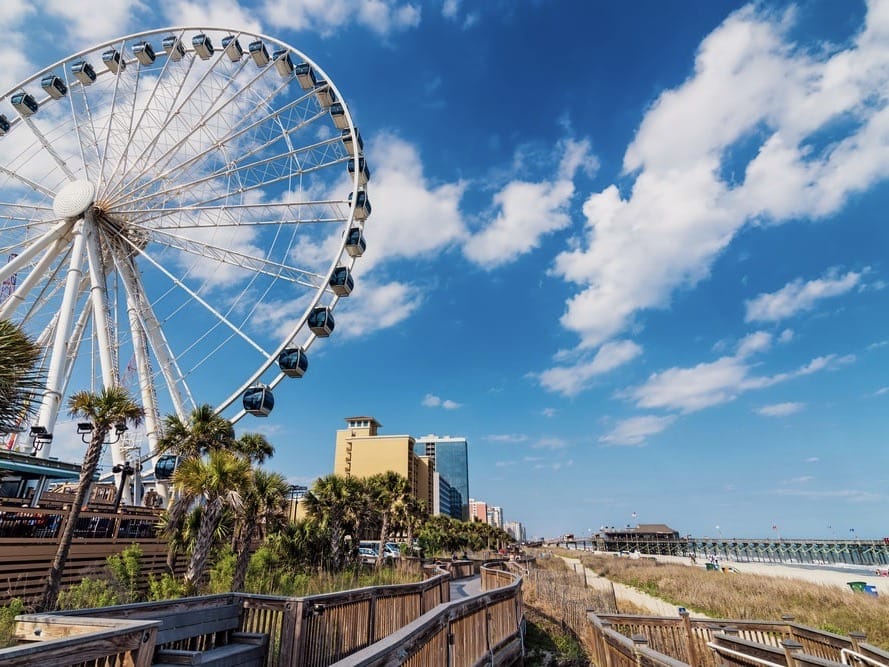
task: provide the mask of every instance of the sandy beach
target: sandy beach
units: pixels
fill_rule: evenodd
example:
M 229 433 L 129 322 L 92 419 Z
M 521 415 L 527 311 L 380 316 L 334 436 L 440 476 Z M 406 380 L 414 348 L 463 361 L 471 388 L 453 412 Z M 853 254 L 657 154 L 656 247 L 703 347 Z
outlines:
M 851 581 L 860 581 L 876 586 L 879 595 L 889 595 L 889 577 L 876 575 L 876 567 L 832 565 L 828 566 L 746 562 L 739 562 L 720 558 L 719 567 L 732 568 L 744 573 L 799 579 L 824 585 L 837 586 L 853 592 L 847 583 Z M 657 556 L 658 562 L 670 562 L 692 566 L 687 557 Z M 700 558 L 694 567 L 705 568 L 705 560 Z

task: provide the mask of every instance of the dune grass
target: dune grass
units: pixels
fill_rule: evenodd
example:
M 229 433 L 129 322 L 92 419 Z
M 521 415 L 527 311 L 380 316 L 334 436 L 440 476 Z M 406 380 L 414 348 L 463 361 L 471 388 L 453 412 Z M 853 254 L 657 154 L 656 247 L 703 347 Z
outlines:
M 611 556 L 584 554 L 581 559 L 585 566 L 614 581 L 629 585 L 674 604 L 692 609 L 715 618 L 778 621 L 784 613 L 793 615 L 796 622 L 819 629 L 845 635 L 854 631 L 864 631 L 869 643 L 889 650 L 889 598 L 879 598 L 829 585 L 821 585 L 800 580 L 743 573 L 723 573 L 675 564 L 662 563 L 647 559 L 630 559 Z M 575 551 L 565 553 L 575 558 L 579 554 Z

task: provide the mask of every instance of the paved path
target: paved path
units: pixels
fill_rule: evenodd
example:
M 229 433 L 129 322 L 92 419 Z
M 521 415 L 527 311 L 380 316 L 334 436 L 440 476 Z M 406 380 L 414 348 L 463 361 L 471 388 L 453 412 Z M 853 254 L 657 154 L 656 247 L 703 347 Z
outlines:
M 582 566 L 579 559 L 562 557 L 565 562 L 577 572 L 579 576 L 584 576 L 589 587 L 609 592 L 613 589 L 619 610 L 624 611 L 621 606 L 621 602 L 627 602 L 647 610 L 652 614 L 660 616 L 678 616 L 678 607 L 659 598 L 650 595 L 629 586 L 615 582 L 600 576 L 590 569 Z M 690 615 L 695 618 L 708 618 L 707 616 L 689 609 Z
M 482 593 L 481 584 L 481 579 L 479 575 L 468 578 L 450 581 L 450 599 L 453 600 L 470 597 Z

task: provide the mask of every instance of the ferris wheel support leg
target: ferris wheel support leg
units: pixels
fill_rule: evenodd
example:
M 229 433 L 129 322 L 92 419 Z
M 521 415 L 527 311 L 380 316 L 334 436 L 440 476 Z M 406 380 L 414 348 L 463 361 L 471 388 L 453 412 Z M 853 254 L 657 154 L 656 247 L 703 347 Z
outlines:
M 99 350 L 99 358 L 104 389 L 110 388 L 118 384 L 115 371 L 116 365 L 113 360 L 116 354 L 110 334 L 110 324 L 107 314 L 108 310 L 106 280 L 105 273 L 102 267 L 101 253 L 98 246 L 97 231 L 92 216 L 88 213 L 84 223 L 84 232 L 90 279 L 90 296 Z
M 167 384 L 175 413 L 182 419 L 187 418 L 187 411 L 177 381 L 183 377 L 171 353 L 161 330 L 159 322 L 148 304 L 144 303 L 143 298 L 145 293 L 131 257 L 116 259 L 119 274 L 122 278 L 128 302 L 132 304 L 142 324 L 142 328 L 157 359 L 162 374 Z M 174 370 L 178 377 L 174 376 Z
M 140 391 L 141 401 L 145 412 L 144 421 L 149 454 L 154 455 L 157 449 L 159 422 L 159 410 L 153 388 L 151 370 L 146 341 L 146 335 L 139 316 L 135 302 L 130 295 L 130 291 L 126 289 L 127 311 L 133 346 Z M 134 487 L 135 491 L 133 501 L 135 505 L 141 504 L 140 473 L 142 458 L 140 455 L 136 462 L 136 473 L 134 477 Z
M 58 414 L 65 377 L 67 348 L 76 303 L 82 277 L 82 267 L 85 241 L 82 218 L 75 226 L 69 266 L 63 297 L 58 319 L 53 336 L 53 344 L 50 359 L 50 364 L 40 410 L 36 424 L 45 428 L 48 433 L 52 433 Z M 52 442 L 47 442 L 34 454 L 41 458 L 49 457 Z
M 38 282 L 46 277 L 47 271 L 51 263 L 63 250 L 66 244 L 64 239 L 58 238 L 24 279 L 0 306 L 0 319 L 9 319 L 20 305 L 24 302 L 24 298 Z
M 0 267 L 0 283 L 4 282 L 11 276 L 22 269 L 47 246 L 63 236 L 71 227 L 71 222 L 67 220 L 62 222 L 31 242 L 26 248 L 11 261 Z

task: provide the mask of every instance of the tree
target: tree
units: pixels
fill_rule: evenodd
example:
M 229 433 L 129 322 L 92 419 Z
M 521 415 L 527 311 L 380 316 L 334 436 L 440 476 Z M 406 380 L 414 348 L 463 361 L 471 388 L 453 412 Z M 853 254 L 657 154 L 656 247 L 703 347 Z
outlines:
M 69 398 L 68 411 L 71 416 L 89 420 L 93 427 L 73 500 L 62 530 L 56 555 L 52 563 L 40 605 L 41 610 L 51 610 L 56 606 L 62 574 L 70 551 L 75 529 L 96 471 L 105 441 L 112 428 L 121 423 L 136 426 L 141 423 L 144 413 L 142 408 L 129 395 L 125 389 L 114 386 L 103 389 L 99 394 L 84 391 L 78 392 Z
M 365 496 L 362 490 L 363 484 L 351 477 L 344 477 L 332 474 L 316 480 L 312 488 L 305 496 L 306 508 L 310 516 L 316 520 L 327 533 L 330 547 L 329 563 L 332 570 L 337 571 L 343 568 L 345 560 L 344 544 L 347 533 L 355 536 L 356 518 L 360 513 Z
M 380 517 L 380 552 L 376 562 L 377 569 L 382 566 L 386 543 L 389 541 L 390 529 L 393 519 L 399 512 L 410 495 L 410 488 L 407 479 L 394 471 L 388 471 L 371 476 L 367 481 L 375 505 Z
M 173 476 L 173 484 L 180 493 L 173 504 L 191 508 L 196 502 L 203 502 L 203 513 L 193 551 L 185 573 L 185 581 L 188 589 L 194 589 L 205 574 L 208 558 L 216 540 L 216 534 L 227 508 L 236 512 L 241 510 L 242 500 L 239 490 L 243 488 L 250 473 L 250 463 L 243 458 L 226 450 L 212 450 L 206 458 L 188 457 L 181 462 Z
M 232 444 L 233 450 L 238 453 L 247 458 L 252 462 L 261 465 L 268 459 L 273 457 L 275 450 L 264 435 L 256 433 L 245 433 Z
M 215 450 L 232 448 L 235 441 L 234 429 L 230 421 L 216 414 L 211 406 L 205 404 L 193 409 L 186 421 L 175 415 L 169 415 L 164 419 L 163 437 L 158 440 L 158 450 L 162 452 L 171 452 L 184 458 L 197 457 Z
M 266 534 L 284 524 L 289 498 L 289 485 L 284 476 L 279 473 L 256 469 L 247 481 L 243 494 L 243 502 L 238 515 L 235 544 L 236 562 L 231 587 L 232 591 L 241 591 L 244 586 L 250 558 L 250 546 L 254 538 L 262 531 Z
M 24 333 L 18 326 L 7 320 L 0 320 L 0 434 L 15 432 L 24 418 L 35 413 L 39 403 L 31 401 L 31 397 L 43 390 L 43 373 L 36 365 L 42 349 Z

